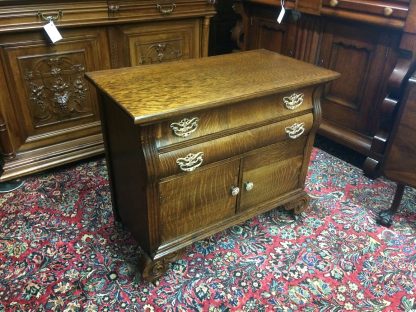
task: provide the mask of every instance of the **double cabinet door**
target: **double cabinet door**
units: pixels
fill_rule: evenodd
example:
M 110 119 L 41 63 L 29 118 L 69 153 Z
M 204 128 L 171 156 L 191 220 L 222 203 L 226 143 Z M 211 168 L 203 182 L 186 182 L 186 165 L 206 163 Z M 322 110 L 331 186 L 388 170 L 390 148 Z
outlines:
M 224 222 L 228 219 L 265 204 L 269 204 L 279 199 L 279 197 L 303 187 L 301 172 L 304 159 L 304 152 L 307 136 L 303 136 L 293 140 L 288 139 L 266 147 L 257 149 L 237 158 L 218 162 L 199 168 L 193 172 L 181 174 L 177 177 L 164 179 L 159 185 L 160 200 L 159 205 L 159 230 L 161 242 L 166 242 L 184 235 L 202 231 L 216 224 Z

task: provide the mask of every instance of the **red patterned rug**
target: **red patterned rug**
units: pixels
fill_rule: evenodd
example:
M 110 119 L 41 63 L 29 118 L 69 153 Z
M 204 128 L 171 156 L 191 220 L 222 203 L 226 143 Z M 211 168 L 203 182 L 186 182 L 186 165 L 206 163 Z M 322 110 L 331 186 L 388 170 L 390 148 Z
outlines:
M 122 227 L 114 225 L 105 163 L 103 159 L 82 163 L 42 175 L 26 178 L 23 187 L 13 192 L 0 195 L 0 311 L 416 311 L 416 191 L 410 187 L 406 189 L 401 207 L 390 229 L 376 225 L 374 220 L 377 211 L 389 207 L 396 185 L 382 178 L 372 181 L 364 177 L 360 170 L 322 151 L 315 149 L 311 160 L 306 189 L 311 196 L 311 211 L 294 219 L 288 212 L 276 209 L 188 247 L 183 258 L 173 264 L 156 286 L 143 281 L 135 268 L 140 248 Z

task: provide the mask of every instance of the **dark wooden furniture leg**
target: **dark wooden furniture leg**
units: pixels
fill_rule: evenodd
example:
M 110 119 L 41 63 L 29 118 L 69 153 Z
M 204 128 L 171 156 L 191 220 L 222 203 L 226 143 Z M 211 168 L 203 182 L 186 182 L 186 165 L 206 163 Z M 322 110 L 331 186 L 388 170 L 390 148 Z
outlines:
M 392 218 L 393 216 L 397 211 L 399 207 L 404 191 L 405 185 L 400 183 L 397 183 L 397 187 L 393 201 L 392 205 L 391 205 L 390 209 L 386 210 L 380 212 L 378 217 L 376 221 L 377 221 L 378 224 L 385 226 L 390 227 L 392 223 Z

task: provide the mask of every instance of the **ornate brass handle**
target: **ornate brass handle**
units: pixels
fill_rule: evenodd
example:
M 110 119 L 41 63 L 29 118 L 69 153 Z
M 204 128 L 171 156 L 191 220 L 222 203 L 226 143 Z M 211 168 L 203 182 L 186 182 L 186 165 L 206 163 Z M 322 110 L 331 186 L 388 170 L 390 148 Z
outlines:
M 302 93 L 293 93 L 292 95 L 284 97 L 283 100 L 284 103 L 286 108 L 292 110 L 293 110 L 301 106 L 304 100 L 304 94 Z
M 250 181 L 244 183 L 244 187 L 246 191 L 251 191 L 254 187 L 254 183 Z
M 285 131 L 291 139 L 295 139 L 299 137 L 304 133 L 305 129 L 305 125 L 302 121 L 302 123 L 296 123 L 291 126 L 286 127 L 285 130 Z
M 189 172 L 193 171 L 197 168 L 202 165 L 204 153 L 203 152 L 199 152 L 195 154 L 191 153 L 186 156 L 186 157 L 177 159 L 176 162 L 179 166 L 182 171 Z
M 199 118 L 195 117 L 189 119 L 187 118 L 182 119 L 180 122 L 175 122 L 170 124 L 170 129 L 171 127 L 173 131 L 176 136 L 185 138 L 197 130 L 198 126 Z
M 52 15 L 43 15 L 45 14 L 39 11 L 38 10 L 37 15 L 41 20 L 49 22 L 52 21 L 56 21 L 60 18 L 63 17 L 63 13 L 62 10 L 58 10 L 58 11 L 54 16 Z
M 159 4 L 156 5 L 160 13 L 165 15 L 167 14 L 171 14 L 174 10 L 177 4 L 173 3 L 172 4 L 164 6 Z
M 233 186 L 232 186 L 230 190 L 232 196 L 234 197 L 238 195 L 240 191 L 239 187 Z

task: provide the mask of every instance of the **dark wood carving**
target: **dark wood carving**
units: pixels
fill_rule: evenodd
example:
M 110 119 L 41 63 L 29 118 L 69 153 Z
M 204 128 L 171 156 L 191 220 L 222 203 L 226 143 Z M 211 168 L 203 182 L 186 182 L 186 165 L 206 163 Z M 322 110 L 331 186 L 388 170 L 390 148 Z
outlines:
M 403 90 L 404 84 L 414 70 L 414 66 L 411 54 L 403 52 L 389 78 L 388 84 L 387 93 L 380 107 L 379 125 L 379 129 L 373 137 L 369 154 L 364 163 L 363 169 L 365 174 L 370 177 L 375 178 L 381 175 L 381 165 L 387 145 L 387 142 L 392 130 L 393 125 L 397 114 L 398 106 Z
M 182 56 L 182 51 L 181 47 L 183 46 L 181 40 L 176 40 L 169 42 L 160 42 L 154 43 L 147 45 L 140 46 L 137 48 L 143 51 L 143 55 L 139 57 L 138 64 L 145 64 L 160 63 L 166 61 L 179 60 Z
M 93 113 L 89 100 L 89 91 L 87 83 L 84 78 L 85 69 L 85 65 L 81 63 L 76 63 L 68 56 L 43 56 L 39 58 L 34 56 L 20 59 L 20 65 L 25 71 L 26 88 L 31 104 L 31 110 L 33 118 L 33 123 L 35 127 L 40 127 L 67 120 L 71 120 L 89 116 Z

